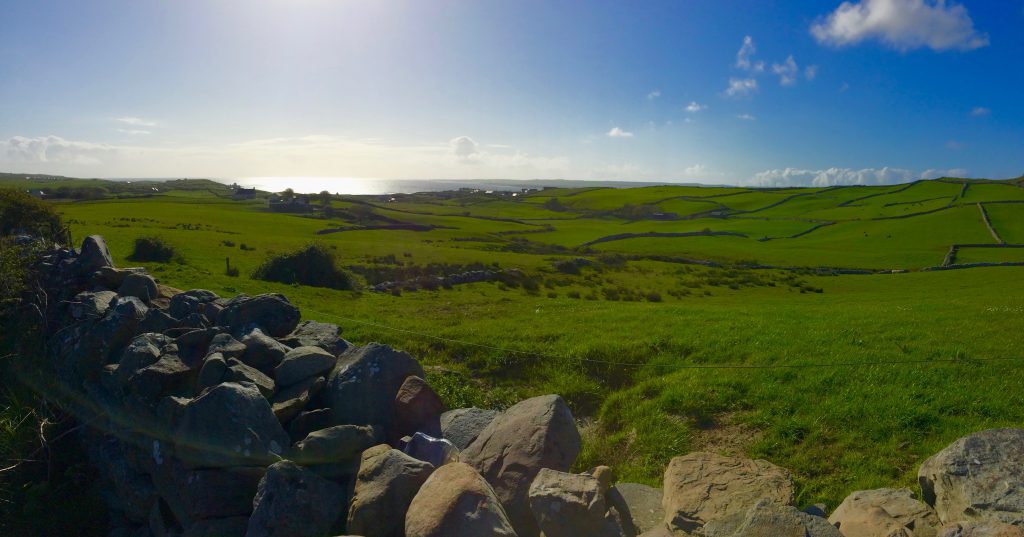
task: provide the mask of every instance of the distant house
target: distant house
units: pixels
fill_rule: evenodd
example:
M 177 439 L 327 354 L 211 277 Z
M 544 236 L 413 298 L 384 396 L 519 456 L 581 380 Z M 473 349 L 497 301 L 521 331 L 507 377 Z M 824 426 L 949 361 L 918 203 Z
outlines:
M 295 196 L 287 198 L 278 194 L 273 194 L 268 199 L 268 208 L 275 212 L 283 212 L 300 213 L 311 212 L 313 208 L 307 196 Z
M 241 187 L 237 187 L 232 195 L 232 199 L 237 201 L 253 199 L 256 197 L 256 189 L 255 187 L 247 189 Z

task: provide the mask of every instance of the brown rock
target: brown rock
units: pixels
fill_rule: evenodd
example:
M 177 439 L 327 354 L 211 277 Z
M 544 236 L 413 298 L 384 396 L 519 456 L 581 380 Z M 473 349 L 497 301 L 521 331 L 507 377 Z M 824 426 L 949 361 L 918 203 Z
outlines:
M 471 466 L 463 463 L 451 463 L 436 470 L 426 481 L 413 499 L 405 518 L 405 537 L 513 537 L 517 535 L 493 489 Z
M 829 518 L 829 522 L 838 527 L 845 537 L 935 537 L 939 523 L 936 514 L 926 505 L 914 498 L 914 493 L 909 489 L 877 489 L 853 492 L 836 509 Z
M 412 458 L 383 444 L 364 450 L 354 488 L 354 494 L 349 508 L 347 531 L 367 537 L 405 537 L 404 521 L 406 512 L 420 488 L 434 470 L 432 465 Z
M 444 409 L 442 401 L 425 380 L 417 376 L 409 376 L 404 381 L 395 397 L 396 429 L 395 436 L 400 437 L 420 432 L 436 438 L 441 437 L 440 416 Z
M 672 459 L 665 472 L 663 505 L 665 512 L 665 521 L 671 529 L 692 532 L 700 528 L 708 521 L 739 513 L 745 513 L 762 499 L 778 505 L 789 505 L 793 499 L 793 484 L 790 472 L 766 461 L 728 457 L 706 452 L 697 452 Z

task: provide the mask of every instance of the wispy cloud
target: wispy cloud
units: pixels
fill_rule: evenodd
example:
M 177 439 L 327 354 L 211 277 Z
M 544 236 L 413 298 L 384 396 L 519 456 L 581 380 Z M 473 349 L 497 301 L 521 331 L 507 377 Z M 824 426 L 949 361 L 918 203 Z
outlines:
M 810 32 L 820 43 L 839 47 L 855 44 L 871 39 L 876 39 L 895 49 L 902 51 L 926 47 L 936 51 L 955 49 L 965 51 L 981 48 L 989 44 L 988 35 L 977 31 L 965 7 L 952 1 L 938 0 L 934 2 L 922 0 L 862 0 L 858 2 L 843 2 L 835 11 L 812 24 Z
M 748 121 L 756 121 L 756 117 L 750 114 L 745 113 L 736 115 L 736 118 L 741 120 Z
M 783 64 L 776 63 L 772 65 L 772 72 L 780 77 L 780 85 L 787 86 L 795 84 L 799 73 L 799 69 L 793 56 L 789 55 Z
M 971 115 L 977 117 L 987 116 L 991 114 L 991 110 L 986 107 L 977 106 L 979 107 L 974 107 L 971 111 Z
M 15 136 L 5 140 L 0 140 L 0 163 L 6 163 L 16 165 L 37 165 L 48 164 L 53 165 L 68 164 L 93 166 L 103 164 L 106 159 L 116 154 L 116 148 L 108 145 L 88 142 L 67 140 L 61 137 L 52 135 L 43 137 L 33 137 Z
M 814 65 L 807 65 L 804 70 L 804 74 L 805 78 L 809 81 L 813 81 L 816 77 L 820 66 Z
M 736 55 L 736 59 L 735 66 L 740 69 L 755 72 L 760 72 L 764 70 L 764 62 L 760 61 L 754 62 L 751 57 L 756 53 L 757 50 L 752 37 L 748 35 L 744 37 L 742 45 Z
M 750 78 L 741 79 L 739 78 L 730 78 L 729 85 L 725 91 L 725 94 L 730 97 L 737 97 L 749 95 L 758 89 L 758 84 L 756 79 Z
M 649 100 L 653 100 L 658 98 L 661 96 L 661 92 L 659 89 L 655 89 L 647 94 L 646 99 Z
M 701 111 L 707 109 L 707 105 L 700 104 L 695 101 L 691 101 L 685 108 L 686 111 L 690 113 L 696 113 Z
M 139 117 L 129 116 L 121 117 L 115 118 L 115 120 L 121 123 L 134 126 L 148 127 L 152 127 L 157 126 L 157 122 Z
M 968 171 L 964 169 L 929 169 L 919 174 L 907 169 L 886 167 L 878 168 L 864 168 L 860 169 L 833 167 L 825 169 L 811 169 L 789 168 L 765 170 L 757 173 L 741 183 L 750 186 L 777 187 L 794 186 L 809 186 L 822 187 L 840 185 L 881 185 L 901 183 L 923 178 L 928 179 L 942 177 L 964 177 L 968 175 Z
M 630 138 L 634 137 L 634 133 L 623 130 L 619 127 L 614 127 L 605 134 L 609 137 L 616 138 Z
M 133 135 L 148 135 L 153 133 L 147 130 L 133 129 L 124 129 L 118 128 L 117 131 L 124 134 Z

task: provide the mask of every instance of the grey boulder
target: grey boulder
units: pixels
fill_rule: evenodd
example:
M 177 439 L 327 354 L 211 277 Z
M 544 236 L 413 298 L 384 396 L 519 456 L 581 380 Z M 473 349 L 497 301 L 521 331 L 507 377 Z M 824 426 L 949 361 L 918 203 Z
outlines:
M 451 442 L 462 451 L 501 413 L 497 411 L 471 407 L 452 410 L 443 413 L 440 417 L 440 425 L 443 437 Z
M 341 330 L 337 325 L 308 320 L 300 323 L 292 333 L 282 338 L 282 343 L 290 347 L 314 346 L 319 347 L 332 354 L 337 355 L 347 350 L 351 345 L 341 338 Z
M 460 454 L 460 460 L 472 466 L 491 484 L 506 510 L 517 533 L 522 537 L 537 537 L 539 529 L 530 509 L 528 498 L 529 486 L 543 467 L 567 472 L 575 461 L 581 447 L 581 439 L 571 412 L 561 397 L 556 395 L 546 395 L 525 400 L 513 406 L 490 423 L 486 429 Z
M 332 535 L 345 511 L 345 493 L 342 487 L 307 470 L 289 461 L 281 461 L 270 466 L 260 483 L 253 501 L 253 511 L 249 521 L 245 537 L 316 537 Z
M 914 493 L 909 489 L 879 489 L 854 492 L 845 498 L 827 520 L 838 528 L 845 537 L 874 537 L 879 536 L 934 537 L 940 524 L 937 516 L 928 506 L 914 497 Z
M 703 528 L 703 537 L 844 537 L 842 533 L 824 519 L 807 514 L 791 506 L 780 505 L 770 500 L 761 500 L 744 512 L 737 512 L 719 519 L 709 521 Z
M 289 444 L 289 438 L 272 412 L 269 402 L 259 392 L 255 386 L 232 383 L 223 383 L 212 388 L 186 405 L 180 423 L 175 432 L 176 452 L 189 468 L 265 465 L 276 461 Z
M 288 352 L 274 370 L 274 376 L 277 383 L 281 386 L 289 386 L 311 377 L 323 374 L 331 370 L 334 366 L 337 360 L 335 356 L 318 347 L 299 347 Z
M 1024 525 L 1024 429 L 992 429 L 965 436 L 925 461 L 919 470 L 919 481 L 925 502 L 934 507 L 942 523 L 964 522 L 986 522 Z
M 265 333 L 273 337 L 281 337 L 287 335 L 295 328 L 299 321 L 300 315 L 298 308 L 290 303 L 287 298 L 280 294 L 272 293 L 259 295 L 252 297 L 242 294 L 227 301 L 217 317 L 216 324 L 229 327 L 232 332 L 238 334 L 251 332 L 252 328 L 259 328 Z

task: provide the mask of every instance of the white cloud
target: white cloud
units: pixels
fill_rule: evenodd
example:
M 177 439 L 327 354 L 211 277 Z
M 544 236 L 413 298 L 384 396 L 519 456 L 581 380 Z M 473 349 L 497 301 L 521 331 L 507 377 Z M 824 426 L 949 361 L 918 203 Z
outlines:
M 686 111 L 690 113 L 696 113 L 708 108 L 707 105 L 698 104 L 696 101 L 691 101 L 685 108 Z
M 449 141 L 452 152 L 459 161 L 465 163 L 476 163 L 479 156 L 478 145 L 473 139 L 466 136 L 460 136 Z
M 772 187 L 805 186 L 823 187 L 841 185 L 882 185 L 902 183 L 922 178 L 934 178 L 946 176 L 963 177 L 968 174 L 967 170 L 961 169 L 938 170 L 934 168 L 918 174 L 910 170 L 890 167 L 857 169 L 832 167 L 827 169 L 808 169 L 790 168 L 766 170 L 758 173 L 742 183 L 749 186 Z
M 748 121 L 755 121 L 756 117 L 750 114 L 745 113 L 743 114 L 736 115 L 736 118 L 741 120 Z
M 772 72 L 780 77 L 780 84 L 786 86 L 795 84 L 799 73 L 799 69 L 792 55 L 789 55 L 783 64 L 776 63 L 772 65 Z
M 764 62 L 760 61 L 756 62 L 752 61 L 751 57 L 755 54 L 757 50 L 752 37 L 748 35 L 744 37 L 742 45 L 736 55 L 736 61 L 735 66 L 740 69 L 756 72 L 760 72 L 764 70 Z
M 143 118 L 130 116 L 116 118 L 116 121 L 129 125 L 135 126 L 148 127 L 153 127 L 157 125 L 156 121 L 148 120 Z
M 926 179 L 934 179 L 942 177 L 957 178 L 966 178 L 969 174 L 968 170 L 961 168 L 955 168 L 953 169 L 931 169 L 927 170 L 921 174 L 921 178 Z
M 147 130 L 131 129 L 121 129 L 117 129 L 117 131 L 124 134 L 135 135 L 148 135 L 152 132 Z
M 656 89 L 647 94 L 646 99 L 649 100 L 653 100 L 658 98 L 662 95 L 661 94 L 660 90 Z
M 862 0 L 858 2 L 843 2 L 834 12 L 812 24 L 811 33 L 820 43 L 835 46 L 851 45 L 870 39 L 876 39 L 900 51 L 926 47 L 936 51 L 955 49 L 965 51 L 987 46 L 989 42 L 988 35 L 977 31 L 965 7 L 959 4 L 942 0 Z
M 815 80 L 818 71 L 820 66 L 814 65 L 809 65 L 805 67 L 804 74 L 805 78 L 809 81 Z
M 92 166 L 103 164 L 106 158 L 114 156 L 116 149 L 108 145 L 85 142 L 67 140 L 57 136 L 33 137 L 15 136 L 6 140 L 0 140 L 0 163 L 12 165 L 33 167 L 37 165 L 64 165 L 68 164 Z
M 688 178 L 692 178 L 702 176 L 708 174 L 708 168 L 701 164 L 695 164 L 684 169 L 684 176 Z
M 955 140 L 950 140 L 945 143 L 946 148 L 951 150 L 958 151 L 964 149 L 967 145 L 963 142 Z
M 976 117 L 987 116 L 991 114 L 991 110 L 988 108 L 979 106 L 972 109 L 971 115 Z
M 630 138 L 634 137 L 634 133 L 626 131 L 618 127 L 614 127 L 605 134 L 609 137 L 616 138 Z
M 729 83 L 729 87 L 725 90 L 725 94 L 730 97 L 744 96 L 756 91 L 758 87 L 757 80 L 752 78 L 741 79 L 737 78 L 730 78 Z

